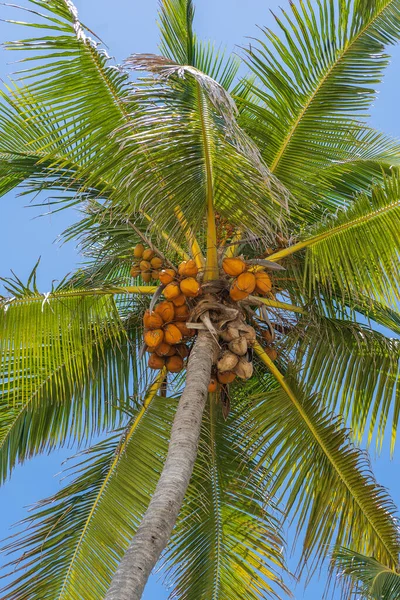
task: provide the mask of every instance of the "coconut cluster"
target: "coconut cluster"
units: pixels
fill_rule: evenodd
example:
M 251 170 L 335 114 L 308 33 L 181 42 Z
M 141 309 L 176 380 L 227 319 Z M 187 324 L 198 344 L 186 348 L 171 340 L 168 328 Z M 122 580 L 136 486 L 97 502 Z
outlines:
M 144 282 L 148 283 L 153 280 L 155 281 L 159 280 L 160 269 L 163 267 L 163 260 L 155 254 L 155 252 L 151 249 L 146 247 L 142 244 L 137 244 L 133 251 L 135 261 L 132 266 L 130 273 L 133 278 L 141 275 Z
M 228 276 L 233 277 L 230 289 L 230 298 L 236 302 L 246 299 L 251 294 L 258 294 L 264 296 L 268 294 L 272 291 L 272 282 L 270 276 L 260 267 L 247 264 L 242 258 L 238 257 L 232 258 L 225 258 L 222 263 L 223 270 Z

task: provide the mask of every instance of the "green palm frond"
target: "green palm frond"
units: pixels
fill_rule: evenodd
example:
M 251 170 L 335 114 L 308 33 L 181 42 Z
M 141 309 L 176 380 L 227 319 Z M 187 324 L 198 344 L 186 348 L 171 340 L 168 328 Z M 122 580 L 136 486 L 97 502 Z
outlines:
M 397 600 L 400 596 L 400 573 L 380 563 L 373 557 L 360 554 L 345 548 L 340 548 L 334 552 L 334 558 L 340 575 L 351 582 L 355 583 L 357 587 L 356 593 L 368 600 Z
M 11 539 L 4 551 L 18 555 L 10 565 L 17 577 L 3 591 L 2 599 L 24 600 L 28 589 L 30 600 L 82 600 L 100 600 L 104 597 L 112 576 L 144 513 L 161 471 L 168 444 L 169 434 L 175 408 L 175 401 L 156 396 L 154 388 L 143 407 L 138 405 L 124 431 L 84 452 L 83 456 L 72 470 L 76 477 L 53 496 L 39 503 L 33 514 L 23 522 L 26 526 L 17 536 Z
M 315 228 L 300 242 L 273 254 L 269 258 L 273 261 L 280 260 L 295 253 L 305 251 L 304 276 L 303 289 L 314 299 L 322 294 L 325 299 L 342 295 L 342 299 L 351 298 L 356 304 L 358 295 L 374 300 L 384 305 L 395 308 L 400 295 L 400 284 L 398 262 L 400 247 L 398 232 L 400 228 L 400 178 L 398 172 L 389 178 L 385 178 L 383 184 L 373 186 L 371 193 L 359 195 L 349 207 Z
M 139 367 L 133 359 L 136 353 L 141 325 L 134 302 L 130 307 L 131 316 L 126 322 L 121 319 L 113 296 L 109 293 L 96 294 L 93 290 L 79 290 L 43 295 L 37 293 L 33 276 L 30 286 L 21 284 L 15 279 L 5 284 L 14 292 L 14 298 L 3 300 L 0 305 L 0 370 L 2 374 L 0 382 L 0 472 L 2 481 L 16 464 L 37 453 L 74 440 L 80 441 L 121 422 L 123 412 L 129 401 L 129 384 L 137 389 L 139 378 L 138 371 Z
M 165 560 L 169 573 L 169 582 L 172 587 L 170 598 L 232 600 L 239 598 L 244 600 L 277 597 L 279 588 L 289 593 L 283 583 L 279 570 L 284 568 L 283 542 L 280 529 L 279 516 L 274 503 L 268 496 L 267 485 L 262 469 L 257 470 L 256 462 L 244 454 L 241 435 L 243 404 L 233 406 L 228 422 L 223 421 L 221 410 L 211 395 L 203 421 L 199 452 L 192 478 L 181 513 L 168 548 Z
M 356 161 L 368 151 L 368 144 L 362 143 L 364 123 L 360 121 L 376 95 L 375 89 L 388 62 L 388 57 L 384 52 L 385 45 L 397 42 L 400 36 L 400 4 L 399 0 L 355 1 L 331 2 L 325 0 L 314 5 L 310 2 L 290 3 L 290 10 L 275 18 L 283 39 L 269 29 L 262 30 L 265 36 L 247 52 L 247 62 L 257 79 L 251 92 L 257 101 L 246 99 L 240 122 L 261 147 L 263 157 L 273 172 L 301 202 L 295 218 L 309 222 L 318 219 L 324 209 L 332 211 L 347 200 L 354 184 L 358 187 L 365 176 L 365 168 Z M 339 178 L 343 162 L 343 175 L 347 173 L 346 163 L 353 163 L 353 173 L 348 183 L 344 176 L 334 194 L 329 195 L 329 180 L 332 175 L 324 171 L 331 166 Z M 393 145 L 386 162 L 388 168 L 399 155 L 399 149 Z M 378 144 L 386 144 L 385 138 L 375 134 Z
M 277 381 L 271 383 L 270 375 L 263 381 L 255 382 L 247 429 L 248 441 L 253 444 L 254 455 L 275 476 L 270 491 L 274 497 L 279 493 L 281 500 L 285 501 L 288 517 L 296 521 L 297 533 L 303 540 L 301 564 L 306 565 L 310 575 L 328 554 L 333 545 L 343 545 L 367 554 L 373 553 L 377 558 L 392 566 L 397 564 L 400 547 L 398 529 L 394 518 L 395 507 L 384 489 L 378 486 L 372 474 L 367 456 L 351 444 L 348 433 L 339 419 L 323 409 L 319 397 L 298 384 L 292 375 L 283 377 L 273 363 L 269 366 Z
M 391 449 L 393 453 L 396 438 L 400 407 L 400 340 L 387 337 L 364 325 L 360 325 L 355 322 L 326 318 L 309 312 L 306 319 L 291 334 L 285 342 L 286 349 L 290 350 L 298 344 L 296 351 L 297 367 L 301 373 L 300 377 L 305 380 L 310 387 L 319 390 L 326 406 L 342 415 L 345 421 L 349 422 L 354 439 L 360 444 L 366 433 L 370 444 L 374 433 L 377 437 L 377 445 L 381 446 L 387 427 L 391 432 Z

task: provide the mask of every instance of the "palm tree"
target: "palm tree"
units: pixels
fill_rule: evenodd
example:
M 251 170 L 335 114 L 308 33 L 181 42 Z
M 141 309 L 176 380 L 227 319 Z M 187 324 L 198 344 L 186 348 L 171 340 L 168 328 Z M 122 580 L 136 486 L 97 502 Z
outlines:
M 2 95 L 0 118 L 0 193 L 22 186 L 25 194 L 51 190 L 55 210 L 76 205 L 83 218 L 64 233 L 65 239 L 79 240 L 86 261 L 80 270 L 43 295 L 36 287 L 36 264 L 27 284 L 15 277 L 3 281 L 9 296 L 2 299 L 0 457 L 1 479 L 9 477 L 16 463 L 71 442 L 87 445 L 95 434 L 103 439 L 83 452 L 63 490 L 39 504 L 27 521 L 27 528 L 7 543 L 6 550 L 18 553 L 11 564 L 16 574 L 3 593 L 3 599 L 139 599 L 150 573 L 162 554 L 174 598 L 256 599 L 288 593 L 283 577 L 285 571 L 283 524 L 293 520 L 303 548 L 298 572 L 314 572 L 338 545 L 374 557 L 391 570 L 397 567 L 400 543 L 394 504 L 373 477 L 367 455 L 354 445 L 366 437 L 380 445 L 389 426 L 393 451 L 399 414 L 399 249 L 400 203 L 399 143 L 366 125 L 366 113 L 388 60 L 384 47 L 400 39 L 400 0 L 349 0 L 291 4 L 290 11 L 276 18 L 278 35 L 266 28 L 244 53 L 243 61 L 216 52 L 192 33 L 194 10 L 191 0 L 162 0 L 160 9 L 161 55 L 131 55 L 123 68 L 115 66 L 80 21 L 71 0 L 30 0 L 29 18 L 34 37 L 6 44 L 9 50 L 23 50 L 26 67 Z M 154 308 L 164 287 L 144 285 L 136 268 L 132 269 L 132 248 L 140 242 L 147 246 L 164 267 L 175 269 L 181 260 L 194 263 L 203 292 L 188 302 L 190 328 L 197 327 L 186 370 L 173 375 L 163 366 L 156 375 L 143 352 L 143 311 Z M 247 335 L 246 378 L 253 363 L 253 377 L 209 387 L 220 348 L 224 349 L 232 314 Z M 240 256 L 251 280 L 267 276 L 274 289 L 265 295 L 240 294 L 242 301 L 232 301 L 224 260 Z M 250 73 L 244 78 L 237 75 L 243 62 Z
M 382 564 L 372 557 L 368 557 L 344 548 L 340 548 L 335 553 L 335 559 L 337 564 L 341 569 L 343 575 L 351 582 L 357 583 L 357 592 L 362 598 L 366 598 L 370 600 L 397 600 L 400 596 L 400 574 L 394 570 L 389 568 Z

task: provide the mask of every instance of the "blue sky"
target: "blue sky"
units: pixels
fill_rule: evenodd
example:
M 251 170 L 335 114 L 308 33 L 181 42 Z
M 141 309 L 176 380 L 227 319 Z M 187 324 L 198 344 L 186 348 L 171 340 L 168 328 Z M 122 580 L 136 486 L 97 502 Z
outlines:
M 0 276 L 8 275 L 11 268 L 23 279 L 27 276 L 38 257 L 42 257 L 39 275 L 39 283 L 42 291 L 47 291 L 50 287 L 52 279 L 59 279 L 74 268 L 79 258 L 72 244 L 61 246 L 55 241 L 59 233 L 77 217 L 73 211 L 36 218 L 44 209 L 26 208 L 29 198 L 17 198 L 15 194 L 9 194 L 1 199 L 2 231 L 0 237 Z M 109 52 L 118 62 L 134 52 L 156 52 L 158 36 L 156 22 L 157 0 L 113 0 L 76 0 L 81 19 L 102 38 L 109 48 Z M 246 44 L 246 37 L 257 36 L 257 25 L 274 25 L 270 11 L 287 5 L 287 0 L 198 0 L 196 7 L 196 29 L 200 37 L 210 38 L 230 50 Z M 17 468 L 10 483 L 0 490 L 0 539 L 10 534 L 10 526 L 26 515 L 25 507 L 58 490 L 60 478 L 54 475 L 59 472 L 61 462 L 72 453 L 64 449 L 48 457 L 44 456 L 36 458 L 25 466 Z M 373 125 L 400 139 L 400 123 L 397 116 L 398 112 L 400 49 L 396 48 L 392 51 L 393 59 L 388 71 L 378 100 L 371 112 L 371 121 Z M 393 462 L 389 463 L 387 448 L 384 456 L 374 463 L 378 481 L 390 488 L 395 502 L 400 505 L 400 482 L 396 476 L 399 464 L 398 453 Z M 316 581 L 304 592 L 300 586 L 294 590 L 296 599 L 306 598 L 318 600 L 322 596 L 323 584 Z M 153 577 L 144 594 L 144 600 L 162 600 L 168 596 L 157 582 L 157 577 Z M 4 80 L 16 67 L 6 63 L 16 60 L 16 56 L 0 51 L 0 77 Z M 0 40 L 23 38 L 22 29 L 0 22 Z M 6 19 L 16 12 L 1 6 L 0 17 Z

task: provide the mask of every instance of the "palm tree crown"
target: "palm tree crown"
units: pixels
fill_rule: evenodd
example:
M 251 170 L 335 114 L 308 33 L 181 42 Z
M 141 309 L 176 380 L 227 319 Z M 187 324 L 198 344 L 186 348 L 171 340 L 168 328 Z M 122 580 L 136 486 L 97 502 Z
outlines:
M 72 477 L 58 493 L 40 503 L 26 522 L 27 529 L 7 542 L 15 575 L 2 598 L 40 600 L 99 600 L 105 597 L 120 561 L 137 531 L 164 467 L 174 416 L 193 362 L 175 374 L 165 357 L 151 370 L 143 343 L 143 316 L 160 302 L 159 268 L 175 270 L 182 261 L 191 261 L 202 294 L 187 299 L 189 331 L 182 334 L 188 351 L 204 333 L 225 349 L 228 318 L 215 317 L 219 310 L 238 310 L 243 324 L 257 333 L 246 346 L 245 362 L 253 365 L 254 374 L 226 384 L 213 356 L 213 380 L 202 420 L 197 458 L 179 517 L 163 557 L 172 598 L 229 600 L 280 597 L 286 594 L 284 524 L 293 520 L 302 546 L 299 570 L 316 571 L 337 547 L 345 547 L 330 564 L 333 573 L 349 551 L 397 576 L 400 539 L 394 503 L 372 474 L 367 454 L 355 446 L 366 438 L 380 447 L 386 434 L 394 451 L 400 407 L 399 360 L 400 143 L 366 125 L 366 118 L 388 60 L 386 48 L 400 40 L 400 0 L 349 0 L 293 3 L 276 18 L 276 31 L 261 29 L 260 38 L 238 57 L 227 57 L 197 38 L 193 30 L 194 7 L 191 0 L 160 0 L 160 55 L 132 55 L 122 67 L 115 65 L 81 21 L 71 0 L 29 0 L 26 25 L 33 37 L 7 43 L 8 50 L 24 50 L 25 69 L 2 93 L 0 108 L 0 194 L 21 186 L 29 194 L 50 189 L 55 210 L 74 205 L 81 210 L 81 220 L 64 232 L 64 238 L 78 240 L 86 260 L 80 269 L 44 295 L 36 287 L 37 264 L 26 284 L 15 277 L 3 279 L 7 296 L 0 299 L 0 478 L 5 482 L 17 463 L 71 441 L 87 444 L 95 433 L 105 437 L 78 457 Z M 266 272 L 273 287 L 264 293 L 254 287 L 234 304 L 224 260 L 241 256 L 252 279 Z M 152 275 L 136 264 L 132 249 L 142 243 L 153 259 Z M 248 68 L 246 77 L 237 75 L 241 64 Z

